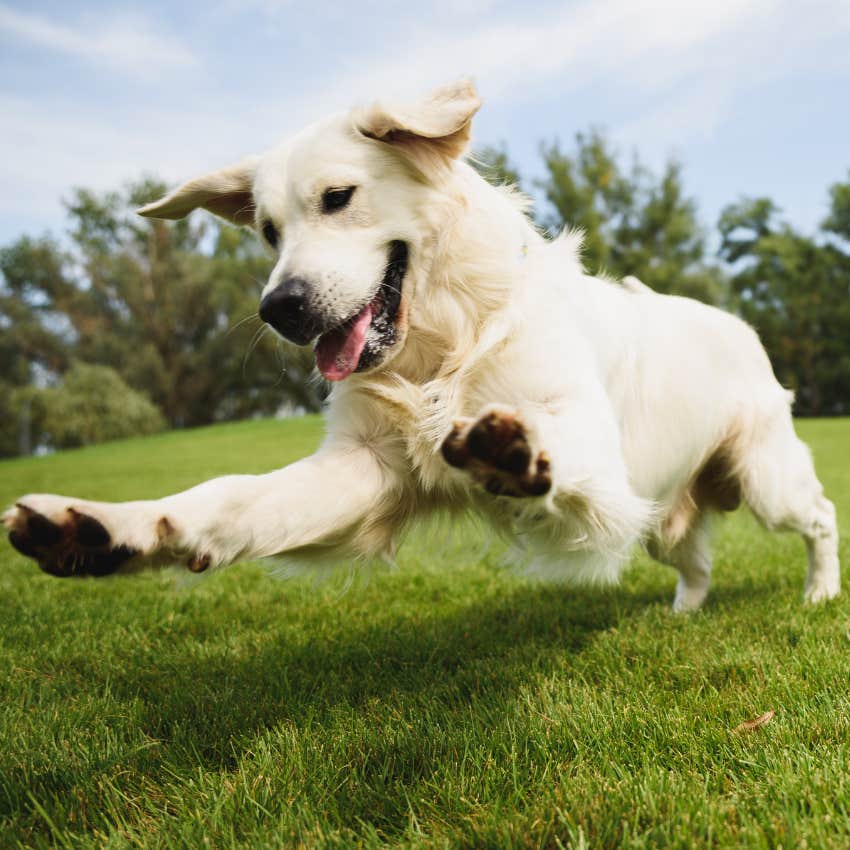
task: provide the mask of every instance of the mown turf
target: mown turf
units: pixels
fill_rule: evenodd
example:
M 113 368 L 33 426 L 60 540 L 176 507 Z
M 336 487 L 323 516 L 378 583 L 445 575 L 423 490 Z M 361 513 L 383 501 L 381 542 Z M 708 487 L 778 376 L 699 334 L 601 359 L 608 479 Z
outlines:
M 850 846 L 850 595 L 818 608 L 801 607 L 804 549 L 798 539 L 766 535 L 743 513 L 725 522 L 719 534 L 715 583 L 707 608 L 688 619 L 669 614 L 675 573 L 640 556 L 621 587 L 604 592 L 527 584 L 497 569 L 498 549 L 469 528 L 454 539 L 415 533 L 401 553 L 399 571 L 376 574 L 342 594 L 340 582 L 278 581 L 256 567 L 239 566 L 185 586 L 166 573 L 83 581 L 51 579 L 0 543 L 0 847 L 334 847 L 367 846 L 674 847 L 721 846 L 843 848 Z M 38 489 L 98 498 L 157 496 L 221 472 L 266 470 L 309 452 L 319 439 L 318 420 L 254 423 L 167 435 L 48 457 L 0 463 L 0 502 Z M 844 530 L 850 532 L 850 421 L 802 422 Z M 732 733 L 739 722 L 775 710 L 773 722 L 749 735 Z

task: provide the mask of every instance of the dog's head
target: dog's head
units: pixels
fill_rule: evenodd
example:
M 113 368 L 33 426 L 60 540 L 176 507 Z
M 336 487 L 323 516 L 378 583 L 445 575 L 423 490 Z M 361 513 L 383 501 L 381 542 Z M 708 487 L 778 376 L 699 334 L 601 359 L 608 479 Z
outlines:
M 432 195 L 468 144 L 471 119 L 481 104 L 470 82 L 463 81 L 439 90 L 425 101 L 414 105 L 380 103 L 316 124 L 264 155 L 191 180 L 163 198 L 138 210 L 144 216 L 178 219 L 200 206 L 235 223 L 253 226 L 277 258 L 260 303 L 259 316 L 285 338 L 302 346 L 314 341 L 318 367 L 326 379 L 341 380 L 353 373 L 373 370 L 388 362 L 405 344 L 413 285 L 409 271 L 429 237 L 424 214 Z

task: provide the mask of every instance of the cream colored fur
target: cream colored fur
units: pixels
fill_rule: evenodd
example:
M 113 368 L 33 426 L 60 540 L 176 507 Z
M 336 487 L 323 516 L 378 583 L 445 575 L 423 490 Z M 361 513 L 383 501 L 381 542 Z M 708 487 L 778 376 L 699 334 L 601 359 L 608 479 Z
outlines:
M 327 413 L 327 436 L 318 454 L 266 475 L 224 477 L 160 500 L 109 505 L 50 495 L 29 495 L 19 502 L 60 522 L 69 506 L 98 518 L 117 542 L 143 552 L 130 566 L 147 566 L 203 553 L 216 564 L 283 555 L 308 563 L 392 556 L 410 521 L 435 511 L 477 511 L 513 540 L 515 560 L 532 572 L 561 580 L 612 581 L 640 542 L 681 572 L 675 608 L 695 609 L 706 596 L 711 566 L 708 521 L 715 508 L 698 476 L 720 454 L 723 470 L 765 526 L 802 533 L 809 550 L 808 600 L 832 597 L 840 590 L 834 509 L 822 492 L 808 451 L 793 432 L 789 395 L 777 382 L 756 333 L 736 317 L 688 299 L 656 294 L 632 277 L 620 283 L 589 277 L 582 268 L 580 235 L 567 232 L 552 242 L 540 236 L 526 216 L 526 200 L 510 188 L 493 188 L 460 159 L 479 102 L 469 82 L 443 89 L 422 105 L 374 105 L 314 126 L 265 155 L 188 183 L 141 213 L 176 218 L 201 205 L 239 221 L 273 222 L 283 237 L 267 292 L 289 273 L 316 280 L 341 320 L 376 287 L 390 240 L 407 241 L 411 256 L 403 290 L 399 342 L 378 369 L 353 375 L 333 387 Z M 447 466 L 439 451 L 454 422 L 472 422 L 495 406 L 524 422 L 533 447 L 551 458 L 553 486 L 545 496 L 516 499 L 488 494 L 465 472 Z M 325 187 L 357 185 L 350 211 L 323 218 L 315 201 Z M 19 507 L 5 515 L 14 527 Z

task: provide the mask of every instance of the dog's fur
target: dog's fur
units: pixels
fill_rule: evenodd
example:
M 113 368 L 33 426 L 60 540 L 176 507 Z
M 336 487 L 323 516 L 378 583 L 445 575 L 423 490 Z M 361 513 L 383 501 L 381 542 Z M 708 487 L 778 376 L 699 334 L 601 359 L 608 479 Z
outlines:
M 692 610 L 704 600 L 710 579 L 710 516 L 744 501 L 767 528 L 797 531 L 805 540 L 810 561 L 804 596 L 814 602 L 839 593 L 835 508 L 824 496 L 808 451 L 794 433 L 790 411 L 791 395 L 778 384 L 756 334 L 736 317 L 688 299 L 656 294 L 632 277 L 620 282 L 591 277 L 581 268 L 581 235 L 568 232 L 549 242 L 528 222 L 525 199 L 510 188 L 493 188 L 462 160 L 479 100 L 471 84 L 462 80 L 419 104 L 378 103 L 315 125 L 273 151 L 197 179 L 141 210 L 141 214 L 176 219 L 201 206 L 233 221 L 280 233 L 281 244 L 265 295 L 295 275 L 309 282 L 327 327 L 343 322 L 374 296 L 392 243 L 405 242 L 409 256 L 393 338 L 377 364 L 332 386 L 326 439 L 317 454 L 267 475 L 227 476 L 160 500 L 110 504 L 49 495 L 27 495 L 4 516 L 14 544 L 54 574 L 103 573 L 188 558 L 192 569 L 283 554 L 308 562 L 390 556 L 411 520 L 438 510 L 475 510 L 511 536 L 526 567 L 554 578 L 587 581 L 613 581 L 637 543 L 680 572 L 674 608 Z M 349 207 L 331 216 L 322 214 L 320 198 L 328 187 L 357 186 Z

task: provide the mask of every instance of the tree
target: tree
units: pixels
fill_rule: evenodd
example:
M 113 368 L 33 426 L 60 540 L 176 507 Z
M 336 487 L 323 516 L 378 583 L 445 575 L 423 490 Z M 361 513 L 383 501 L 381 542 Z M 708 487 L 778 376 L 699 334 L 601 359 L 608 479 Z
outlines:
M 33 404 L 38 408 L 41 434 L 49 446 L 56 449 L 77 447 L 131 436 L 151 434 L 164 429 L 167 423 L 159 410 L 142 394 L 130 388 L 111 367 L 74 363 L 64 376 L 60 384 L 35 392 L 32 397 Z
M 86 284 L 82 293 L 83 307 L 71 316 L 81 333 L 78 356 L 85 361 L 112 364 L 131 386 L 147 392 L 173 425 L 180 427 L 273 412 L 286 400 L 313 410 L 319 403 L 315 388 L 306 379 L 313 365 L 310 354 L 267 335 L 257 316 L 258 296 L 271 264 L 253 235 L 202 216 L 171 223 L 138 218 L 132 210 L 164 191 L 162 186 L 148 180 L 134 186 L 124 196 L 113 194 L 101 197 L 79 190 L 68 205 L 73 234 Z M 286 354 L 287 372 L 282 370 L 279 350 Z
M 687 295 L 711 303 L 722 301 L 724 286 L 720 270 L 705 263 L 705 238 L 698 222 L 695 202 L 684 194 L 679 163 L 669 162 L 658 179 L 636 157 L 630 169 L 624 170 L 601 132 L 576 134 L 574 153 L 565 153 L 557 142 L 541 147 L 547 177 L 535 183 L 549 205 L 540 222 L 552 232 L 577 227 L 585 231 L 584 260 L 591 273 L 608 273 L 618 278 L 634 274 L 657 292 Z
M 720 219 L 721 255 L 735 269 L 731 281 L 738 312 L 757 329 L 771 358 L 777 376 L 784 385 L 796 391 L 796 412 L 806 415 L 850 413 L 850 262 L 849 241 L 850 183 L 831 186 L 831 207 L 820 238 L 804 236 L 779 219 L 779 210 L 769 198 L 745 199 L 725 208 Z M 830 233 L 841 237 L 837 242 L 828 240 Z
M 695 202 L 684 194 L 680 166 L 673 161 L 667 164 L 660 178 L 656 177 L 636 159 L 629 170 L 624 170 L 601 132 L 577 133 L 574 152 L 566 153 L 557 142 L 540 146 L 546 176 L 533 182 L 533 187 L 541 194 L 543 203 L 536 217 L 541 228 L 554 235 L 566 228 L 580 228 L 584 233 L 583 261 L 591 273 L 606 273 L 618 278 L 634 274 L 656 291 L 691 296 L 710 303 L 719 303 L 725 296 L 725 283 L 720 269 L 705 262 L 705 238 L 698 222 Z M 484 177 L 496 185 L 508 184 L 524 189 L 519 172 L 503 146 L 487 147 L 475 153 L 473 164 Z
M 38 419 L 33 414 L 32 384 L 64 371 L 70 362 L 68 341 L 64 337 L 67 323 L 59 305 L 65 302 L 69 286 L 64 274 L 64 267 L 67 260 L 54 242 L 47 238 L 35 240 L 25 237 L 0 252 L 0 363 L 4 364 L 0 378 L 0 457 L 29 452 L 39 441 Z
M 0 285 L 0 360 L 3 364 L 2 380 L 12 386 L 24 386 L 33 382 L 37 373 L 55 374 L 64 371 L 71 362 L 66 315 L 75 287 L 67 275 L 70 259 L 51 238 L 32 239 L 24 236 L 11 246 L 0 250 L 0 271 L 2 278 Z
M 149 397 L 174 427 L 191 426 L 255 415 L 269 415 L 285 403 L 305 409 L 317 409 L 321 390 L 310 379 L 313 356 L 268 334 L 257 316 L 259 294 L 271 263 L 252 234 L 203 216 L 172 223 L 138 218 L 133 209 L 165 191 L 155 180 L 143 180 L 124 191 L 100 195 L 77 189 L 68 204 L 71 248 L 63 251 L 54 240 L 23 238 L 0 252 L 0 352 L 5 366 L 0 387 L 0 412 L 7 421 L 16 420 L 14 387 L 56 384 L 74 361 L 111 366 L 129 386 Z M 10 426 L 0 434 L 0 454 L 13 453 Z
M 829 188 L 830 200 L 830 211 L 822 226 L 824 230 L 839 237 L 850 247 L 850 173 L 848 173 L 848 182 L 834 184 Z

